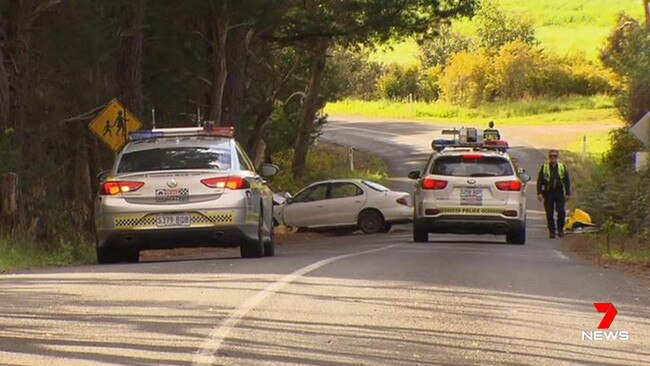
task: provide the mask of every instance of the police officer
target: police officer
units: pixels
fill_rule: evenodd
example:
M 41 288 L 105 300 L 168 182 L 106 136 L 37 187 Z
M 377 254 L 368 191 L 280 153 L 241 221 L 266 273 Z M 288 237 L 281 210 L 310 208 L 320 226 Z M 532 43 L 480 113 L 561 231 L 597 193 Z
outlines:
M 549 233 L 549 238 L 555 238 L 557 229 L 557 233 L 561 238 L 563 235 L 563 228 L 566 216 L 565 205 L 566 197 L 569 197 L 571 193 L 570 180 L 566 166 L 558 161 L 559 153 L 557 150 L 549 150 L 549 161 L 544 163 L 539 172 L 537 182 L 537 187 L 538 201 L 543 199 Z M 554 212 L 557 212 L 557 221 L 554 220 Z
M 494 128 L 494 121 L 490 121 L 489 124 L 489 128 L 484 130 L 483 133 L 484 140 L 500 140 L 500 134 L 498 130 Z

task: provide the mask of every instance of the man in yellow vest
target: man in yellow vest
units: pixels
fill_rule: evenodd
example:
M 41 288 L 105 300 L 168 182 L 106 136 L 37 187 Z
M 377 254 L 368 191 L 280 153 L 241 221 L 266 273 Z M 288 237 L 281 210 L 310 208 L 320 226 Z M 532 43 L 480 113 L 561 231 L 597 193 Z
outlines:
M 483 132 L 483 136 L 485 141 L 492 140 L 500 140 L 500 134 L 498 129 L 494 128 L 494 121 L 490 121 L 489 124 L 489 128 L 484 130 Z
M 564 235 L 563 230 L 566 214 L 565 207 L 566 197 L 569 197 L 571 193 L 571 188 L 569 175 L 565 165 L 558 161 L 559 153 L 557 150 L 549 150 L 549 161 L 544 163 L 539 172 L 537 182 L 537 194 L 540 201 L 543 199 L 549 233 L 549 238 L 555 238 L 557 229 L 557 234 L 561 237 Z M 554 218 L 554 213 L 557 213 L 557 222 Z

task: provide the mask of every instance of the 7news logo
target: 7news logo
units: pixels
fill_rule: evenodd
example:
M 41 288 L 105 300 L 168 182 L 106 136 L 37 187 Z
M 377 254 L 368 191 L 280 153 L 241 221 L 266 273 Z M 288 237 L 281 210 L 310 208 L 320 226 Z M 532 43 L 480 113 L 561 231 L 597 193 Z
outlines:
M 612 340 L 627 341 L 629 340 L 629 331 L 609 331 L 599 330 L 597 331 L 582 331 L 582 340 L 599 341 L 608 341 Z M 597 329 L 609 329 L 609 328 L 617 314 L 617 311 L 613 303 L 593 303 L 596 309 L 600 313 L 605 313 Z

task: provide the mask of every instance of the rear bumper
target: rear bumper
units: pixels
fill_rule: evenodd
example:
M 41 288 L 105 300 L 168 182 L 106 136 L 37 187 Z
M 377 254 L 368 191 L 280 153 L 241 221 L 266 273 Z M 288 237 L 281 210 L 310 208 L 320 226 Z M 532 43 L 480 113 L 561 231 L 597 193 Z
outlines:
M 457 216 L 450 215 L 448 216 L 441 216 L 433 218 L 422 218 L 425 222 L 429 232 L 434 233 L 472 234 L 489 234 L 502 235 L 511 230 L 520 230 L 525 228 L 525 222 L 518 218 L 507 218 L 500 216 L 483 216 L 479 217 Z
M 253 239 L 238 227 L 232 226 L 215 226 L 207 228 L 158 229 L 142 230 L 119 230 L 115 231 L 99 232 L 97 246 L 101 248 L 109 247 L 114 248 L 126 248 L 143 250 L 150 249 L 168 249 L 186 247 L 238 247 L 243 241 Z

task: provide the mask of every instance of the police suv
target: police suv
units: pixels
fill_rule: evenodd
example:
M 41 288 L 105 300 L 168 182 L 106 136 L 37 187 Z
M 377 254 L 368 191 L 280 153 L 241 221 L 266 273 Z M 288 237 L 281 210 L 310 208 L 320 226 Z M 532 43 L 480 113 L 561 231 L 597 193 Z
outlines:
M 415 242 L 428 242 L 428 233 L 483 234 L 506 235 L 506 243 L 525 244 L 526 238 L 526 209 L 525 184 L 531 177 L 525 173 L 518 174 L 507 152 L 508 144 L 501 140 L 492 140 L 484 141 L 482 130 L 473 128 L 462 128 L 450 130 L 444 130 L 442 134 L 453 135 L 453 139 L 437 139 L 432 142 L 433 151 L 423 171 L 411 171 L 408 177 L 417 181 L 414 198 L 413 238 Z

